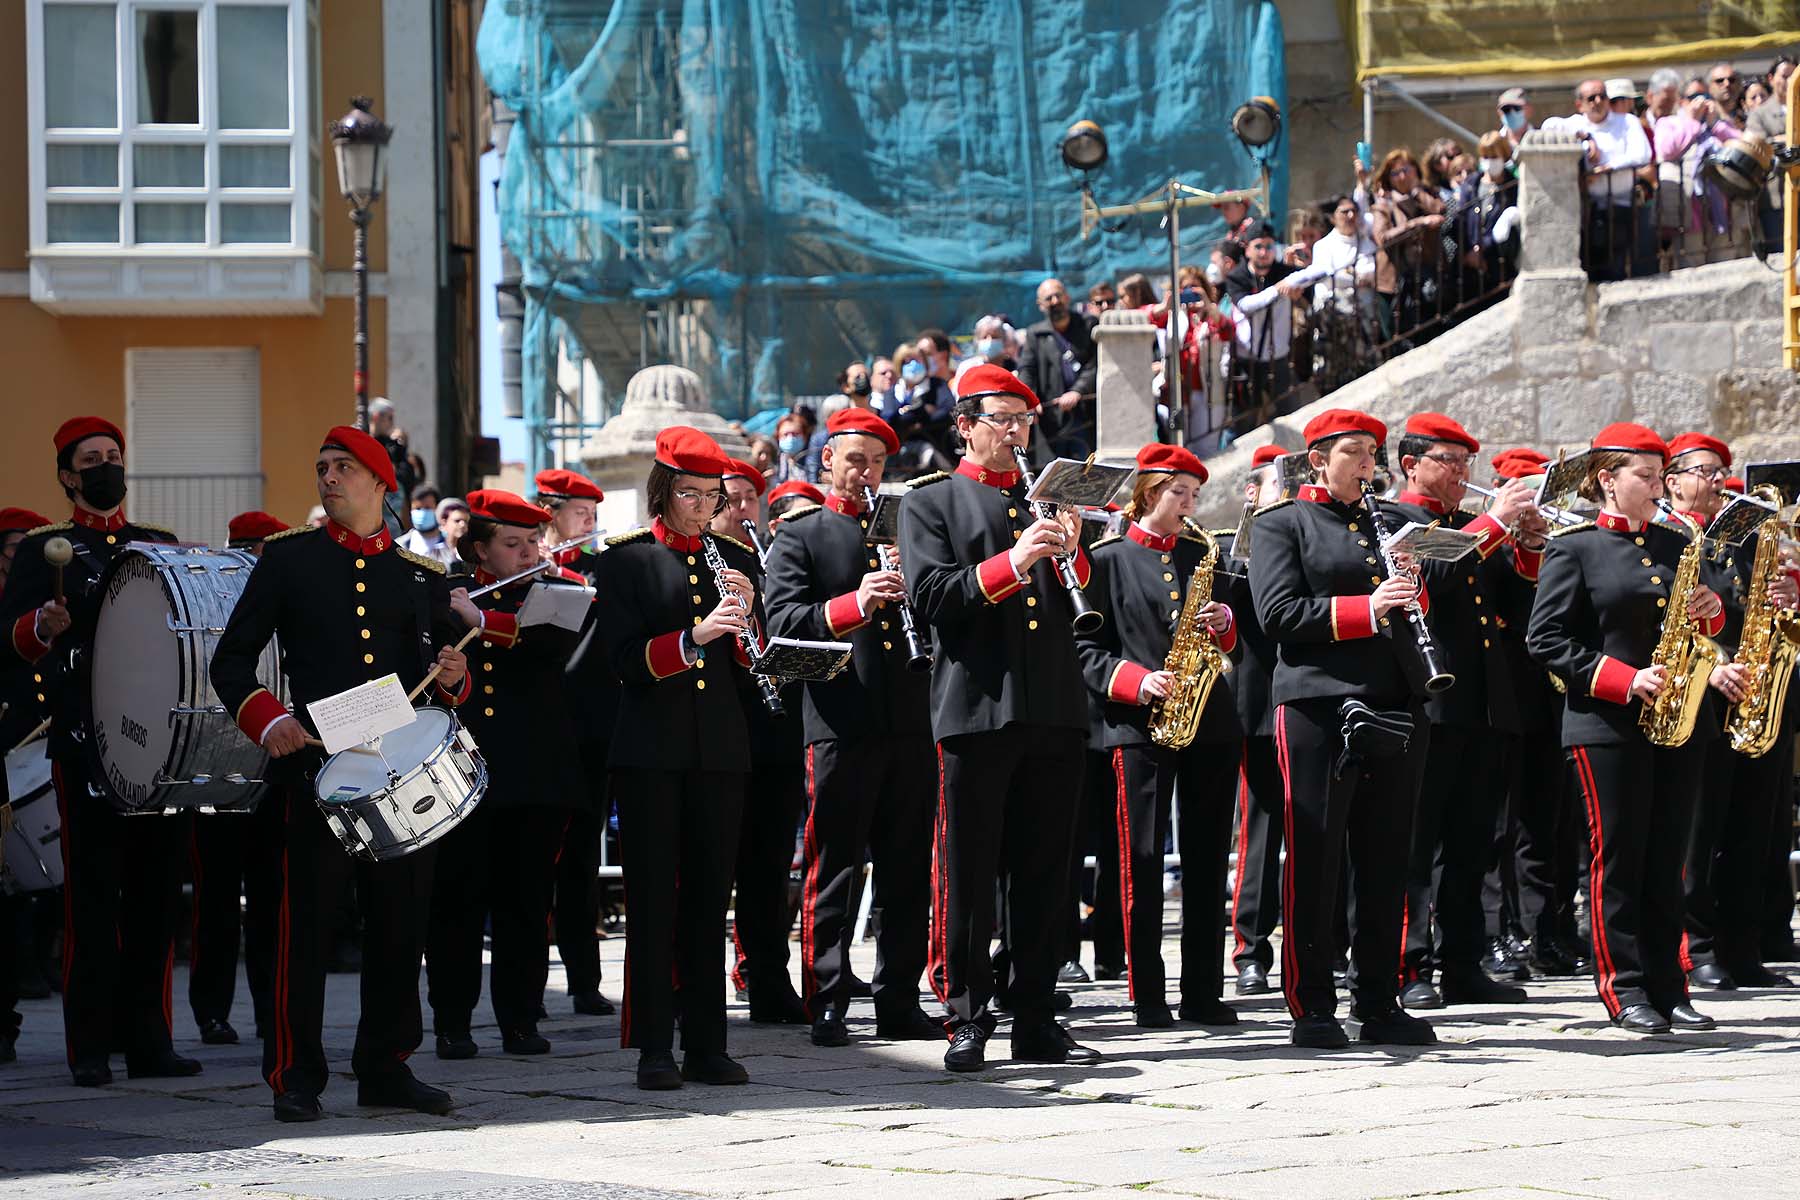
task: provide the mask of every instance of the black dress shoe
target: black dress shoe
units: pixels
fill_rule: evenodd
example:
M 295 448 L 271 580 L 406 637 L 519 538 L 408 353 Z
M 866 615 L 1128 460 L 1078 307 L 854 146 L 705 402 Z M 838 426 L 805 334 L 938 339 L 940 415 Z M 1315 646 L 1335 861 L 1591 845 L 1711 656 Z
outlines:
M 1135 1022 L 1138 1027 L 1152 1029 L 1169 1028 L 1174 1025 L 1174 1014 L 1165 1003 L 1144 1003 L 1136 1006 L 1134 1012 Z
M 176 1054 L 172 1051 L 161 1051 L 145 1055 L 127 1055 L 126 1062 L 128 1078 L 183 1078 L 199 1075 L 204 1069 L 200 1061 Z
M 1065 1012 L 1070 1010 L 1073 1004 L 1071 992 L 1059 988 L 1053 992 L 1052 1010 L 1056 1012 Z
M 1069 1061 L 1072 1038 L 1067 1038 L 1060 1025 L 1053 1021 L 1020 1023 L 1015 1020 L 1010 1039 L 1012 1060 L 1053 1064 L 1063 1064 Z
M 841 1011 L 836 1006 L 827 1006 L 812 1023 L 810 1038 L 813 1044 L 824 1047 L 840 1047 L 849 1045 L 851 1040 Z
M 1689 980 L 1692 985 L 1720 991 L 1736 990 L 1739 984 L 1729 971 L 1715 963 L 1707 963 L 1694 968 L 1689 974 Z
M 668 1051 L 646 1051 L 641 1052 L 636 1071 L 636 1086 L 642 1090 L 674 1090 L 682 1087 L 683 1077 L 672 1053 Z
M 1236 1011 L 1220 999 L 1209 998 L 1203 1000 L 1181 1003 L 1178 1014 L 1181 1021 L 1210 1026 L 1236 1026 L 1240 1021 Z
M 591 992 L 571 994 L 572 1009 L 575 1013 L 583 1015 L 610 1016 L 615 1014 L 616 1010 L 615 1004 L 596 990 Z
M 1482 969 L 1443 972 L 1439 992 L 1443 1004 L 1514 1004 L 1523 1002 L 1528 998 L 1525 989 L 1512 984 L 1501 983 L 1492 978 Z
M 240 1035 L 228 1021 L 210 1019 L 200 1023 L 199 1033 L 202 1043 L 212 1045 L 227 1045 L 238 1044 Z
M 1444 999 L 1428 980 L 1420 978 L 1410 983 L 1401 991 L 1398 999 L 1401 1006 L 1409 1010 L 1437 1009 L 1444 1007 Z
M 1774 971 L 1759 963 L 1749 968 L 1733 971 L 1734 976 L 1740 987 L 1769 988 L 1781 989 L 1792 988 L 1796 986 L 1794 979 L 1785 973 Z
M 1531 976 L 1526 964 L 1523 945 L 1516 947 L 1510 938 L 1494 938 L 1489 941 L 1488 948 L 1478 964 L 1480 969 L 1496 979 L 1526 980 Z
M 1236 993 L 1240 996 L 1247 996 L 1265 994 L 1270 991 L 1267 969 L 1257 962 L 1250 962 L 1240 969 L 1236 983 Z
M 502 1031 L 503 1051 L 508 1054 L 517 1055 L 537 1055 L 549 1053 L 552 1047 L 549 1041 L 534 1028 L 528 1027 L 522 1029 Z
M 1079 962 L 1075 960 L 1070 960 L 1062 965 L 1058 972 L 1057 982 L 1069 984 L 1091 982 L 1091 978 Z
M 1567 957 L 1562 947 L 1553 940 L 1540 935 L 1532 944 L 1527 962 L 1533 973 L 1540 976 L 1564 977 L 1579 974 L 1576 963 Z
M 889 1040 L 941 1041 L 946 1037 L 943 1021 L 931 1018 L 916 1004 L 908 1009 L 897 1013 L 878 1014 L 876 1030 L 878 1038 Z
M 1103 963 L 1097 963 L 1092 977 L 1097 981 L 1114 981 L 1124 978 L 1126 973 L 1125 967 L 1121 964 Z
M 273 1100 L 273 1112 L 276 1120 L 283 1122 L 308 1122 L 320 1120 L 324 1116 L 319 1096 L 307 1092 L 291 1090 L 277 1094 Z
M 446 1060 L 461 1060 L 473 1058 L 479 1054 L 479 1046 L 467 1031 L 448 1034 L 437 1034 L 435 1040 L 435 1051 L 438 1058 Z
M 1097 1063 L 1103 1059 L 1100 1052 L 1079 1043 L 1068 1029 L 1060 1023 L 1052 1022 L 1051 1028 L 1063 1045 L 1067 1061 L 1071 1063 Z
M 682 1079 L 712 1085 L 740 1085 L 749 1083 L 749 1076 L 745 1068 L 722 1051 L 689 1052 L 684 1058 L 681 1070 Z
M 873 989 L 871 983 L 852 974 L 850 974 L 848 987 L 850 996 L 854 998 L 859 997 L 873 997 Z
M 1290 1032 L 1290 1043 L 1297 1047 L 1327 1050 L 1348 1048 L 1349 1042 L 1348 1037 L 1339 1021 L 1333 1016 L 1319 1014 L 1302 1016 L 1296 1020 Z
M 404 1108 L 433 1115 L 447 1115 L 454 1108 L 454 1101 L 448 1092 L 425 1084 L 412 1075 L 409 1070 L 402 1068 L 367 1080 L 359 1080 L 357 1102 L 359 1106 Z
M 781 1024 L 808 1025 L 812 1022 L 803 1002 L 791 987 L 770 997 L 763 997 L 753 992 L 751 996 L 749 1018 L 754 1024 Z
M 1717 1025 L 1714 1019 L 1701 1013 L 1688 1003 L 1684 1002 L 1673 1006 L 1664 1014 L 1672 1028 L 1690 1031 L 1701 1031 L 1714 1029 Z
M 113 1073 L 107 1060 L 98 1059 L 78 1062 L 72 1066 L 71 1073 L 73 1084 L 78 1087 L 98 1087 L 110 1085 L 113 1081 Z
M 1669 1033 L 1671 1028 L 1670 1021 L 1648 1004 L 1637 1004 L 1625 1008 L 1612 1019 L 1614 1025 L 1629 1032 L 1648 1035 Z
M 968 1023 L 959 1027 L 953 1032 L 944 1060 L 946 1070 L 960 1073 L 975 1072 L 985 1069 L 985 1047 L 991 1033 L 976 1023 Z
M 1419 1046 L 1435 1044 L 1437 1040 L 1433 1028 L 1428 1022 L 1405 1011 L 1396 1004 L 1379 1012 L 1364 1014 L 1354 1005 L 1351 1011 L 1352 1019 L 1360 1022 L 1359 1041 L 1374 1044 Z

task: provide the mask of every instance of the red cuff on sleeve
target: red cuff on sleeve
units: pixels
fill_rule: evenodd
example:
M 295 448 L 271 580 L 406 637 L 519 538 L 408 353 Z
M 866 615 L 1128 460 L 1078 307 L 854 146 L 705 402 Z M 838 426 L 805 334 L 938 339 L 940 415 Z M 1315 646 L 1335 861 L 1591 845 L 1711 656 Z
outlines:
M 1001 552 L 980 563 L 976 569 L 978 584 L 983 594 L 990 603 L 999 603 L 1019 590 L 1023 585 L 1015 576 L 1008 552 Z
M 752 664 L 749 656 L 744 647 L 744 642 L 740 639 L 734 637 L 731 641 L 732 654 L 738 665 L 746 669 L 750 668 Z
M 1709 637 L 1716 637 L 1723 629 L 1727 620 L 1727 615 L 1722 606 L 1719 613 L 1703 624 L 1703 632 Z
M 1478 539 L 1476 546 L 1478 554 L 1484 561 L 1508 541 L 1510 534 L 1506 527 L 1502 526 L 1491 514 L 1483 514 L 1464 527 L 1464 532 L 1476 535 Z
M 1545 552 L 1541 549 L 1534 550 L 1515 544 L 1514 553 L 1514 565 L 1516 573 L 1522 578 L 1534 583 L 1538 580 Z
M 1428 588 L 1421 586 L 1418 595 L 1418 603 L 1422 614 L 1429 614 L 1431 603 Z
M 484 611 L 483 616 L 483 631 L 480 639 L 488 644 L 500 647 L 511 647 L 516 643 L 519 631 L 517 614 L 492 611 Z
M 674 631 L 651 639 L 646 643 L 645 654 L 646 666 L 654 680 L 670 677 L 690 668 L 681 651 L 682 631 Z
M 235 719 L 239 727 L 253 742 L 260 744 L 263 735 L 275 721 L 290 714 L 288 708 L 266 689 L 258 688 L 239 706 Z
M 1075 576 L 1078 584 L 1085 589 L 1091 578 L 1091 564 L 1083 548 L 1078 546 L 1072 556 L 1072 562 Z
M 36 632 L 37 609 L 33 609 L 23 614 L 15 624 L 12 633 L 12 642 L 17 653 L 27 662 L 36 662 L 49 652 L 50 647 L 38 639 Z
M 833 637 L 841 637 L 867 623 L 867 618 L 861 612 L 855 591 L 836 596 L 825 605 L 825 619 L 828 630 Z
M 1371 615 L 1372 607 L 1369 595 L 1333 596 L 1331 603 L 1331 619 L 1333 638 L 1339 641 L 1374 636 L 1375 628 Z
M 1229 654 L 1235 649 L 1238 638 L 1235 616 L 1228 605 L 1219 605 L 1224 609 L 1230 621 L 1225 630 L 1215 635 L 1216 642 L 1222 652 Z
M 1109 699 L 1122 704 L 1138 704 L 1142 681 L 1151 673 L 1148 669 L 1127 660 L 1122 660 L 1115 668 L 1109 681 L 1107 690 Z
M 1593 697 L 1620 705 L 1628 703 L 1631 697 L 1630 688 L 1636 674 L 1635 669 L 1619 660 L 1603 654 L 1592 678 L 1590 692 Z
M 438 695 L 453 706 L 459 705 L 467 700 L 472 693 L 473 673 L 465 671 L 463 678 L 455 692 L 448 688 L 439 680 L 434 682 L 434 688 Z

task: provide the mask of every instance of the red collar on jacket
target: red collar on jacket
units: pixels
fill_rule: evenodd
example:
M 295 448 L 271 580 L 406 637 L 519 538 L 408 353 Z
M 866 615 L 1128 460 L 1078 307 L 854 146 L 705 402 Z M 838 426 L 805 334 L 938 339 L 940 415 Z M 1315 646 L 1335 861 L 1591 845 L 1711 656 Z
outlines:
M 366 537 L 358 534 L 340 525 L 333 520 L 328 520 L 325 527 L 327 533 L 333 542 L 354 553 L 368 555 L 380 554 L 393 546 L 393 540 L 385 525 L 375 533 Z
M 109 533 L 118 531 L 127 524 L 127 519 L 122 508 L 118 509 L 109 517 L 104 517 L 76 504 L 73 509 L 72 521 L 75 525 L 96 531 Z
M 1177 534 L 1158 536 L 1134 521 L 1126 527 L 1125 536 L 1131 540 L 1152 550 L 1166 553 L 1174 547 L 1177 539 Z
M 1317 484 L 1304 484 L 1298 490 L 1296 499 L 1317 503 L 1334 503 L 1334 498 L 1327 487 Z
M 1595 525 L 1599 528 L 1611 531 L 1636 533 L 1645 528 L 1645 524 L 1633 521 L 1623 515 L 1603 510 L 1595 517 Z
M 862 511 L 860 503 L 854 499 L 843 497 L 834 492 L 827 492 L 824 503 L 825 507 L 836 513 L 849 516 L 858 516 Z
M 1440 501 L 1422 493 L 1407 490 L 1398 495 L 1397 502 L 1423 508 L 1436 515 L 1441 515 L 1448 511 L 1448 507 Z
M 565 566 L 575 561 L 583 552 L 583 546 L 577 546 L 557 551 L 553 557 L 555 562 L 559 566 Z
M 971 478 L 977 482 L 999 489 L 1010 488 L 1020 481 L 1019 471 L 1002 471 L 982 467 L 965 457 L 959 462 L 956 473 Z
M 652 532 L 657 540 L 668 547 L 688 553 L 696 553 L 702 549 L 702 539 L 697 536 L 690 537 L 678 534 L 668 528 L 659 517 L 653 521 Z

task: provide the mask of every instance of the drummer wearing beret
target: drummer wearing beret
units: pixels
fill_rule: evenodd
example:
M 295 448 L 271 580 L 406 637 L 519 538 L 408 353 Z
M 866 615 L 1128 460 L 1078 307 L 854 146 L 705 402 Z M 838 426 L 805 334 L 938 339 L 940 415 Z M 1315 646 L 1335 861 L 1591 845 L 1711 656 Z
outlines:
M 171 981 L 167 970 L 179 897 L 181 856 L 189 833 L 186 815 L 123 817 L 105 779 L 85 752 L 86 702 L 92 671 L 112 668 L 95 662 L 91 653 L 101 598 L 99 583 L 112 559 L 132 541 L 174 542 L 173 532 L 127 520 L 125 435 L 111 421 L 90 415 L 65 421 L 54 434 L 56 478 L 73 505 L 68 521 L 31 530 L 15 548 L 6 589 L 0 596 L 0 627 L 10 660 L 30 675 L 51 716 L 48 752 L 55 769 L 66 858 L 63 1002 L 68 1062 L 78 1087 L 111 1083 L 110 1051 L 122 1045 L 132 1077 L 186 1076 L 200 1072 L 200 1062 L 174 1054 L 170 1029 Z M 45 559 L 52 539 L 66 540 L 73 556 L 59 571 Z
M 354 870 L 364 922 L 362 1007 L 351 1065 L 358 1080 L 358 1104 L 443 1113 L 452 1107 L 449 1094 L 418 1082 L 404 1062 L 423 1037 L 417 982 L 436 847 L 431 846 L 379 863 L 351 859 L 333 835 L 314 798 L 312 778 L 321 764 L 306 705 L 393 673 L 409 690 L 437 667 L 432 703 L 456 705 L 471 694 L 466 657 L 453 646 L 464 629 L 483 624 L 483 614 L 462 592 L 453 596 L 441 564 L 397 546 L 383 522 L 383 496 L 397 487 L 393 464 L 381 444 L 361 430 L 342 426 L 327 431 L 315 461 L 316 485 L 328 521 L 270 537 L 213 655 L 210 675 L 220 699 L 245 734 L 280 761 L 270 767 L 274 786 L 262 802 L 282 807 L 285 847 L 272 1026 L 264 1042 L 263 1067 L 280 1121 L 311 1121 L 323 1116 L 320 1097 L 331 1074 L 322 1043 L 325 961 L 321 924 L 331 921 L 347 874 Z M 265 646 L 278 635 L 291 696 L 291 708 L 258 684 L 256 668 Z

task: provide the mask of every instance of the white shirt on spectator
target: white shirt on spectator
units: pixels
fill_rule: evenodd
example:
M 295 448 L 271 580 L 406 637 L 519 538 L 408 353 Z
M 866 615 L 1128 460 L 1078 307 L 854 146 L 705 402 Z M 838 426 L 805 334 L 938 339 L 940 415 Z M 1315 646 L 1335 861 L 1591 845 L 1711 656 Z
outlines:
M 1292 302 L 1280 293 L 1281 286 L 1299 281 L 1297 272 L 1257 292 L 1243 297 L 1237 302 L 1233 314 L 1235 325 L 1235 340 L 1242 359 L 1254 362 L 1267 362 L 1287 359 L 1293 322 Z
M 1313 245 L 1311 264 L 1288 276 L 1284 282 L 1300 285 L 1314 284 L 1314 309 L 1323 309 L 1336 295 L 1343 310 L 1348 311 L 1358 290 L 1373 288 L 1376 248 L 1371 238 L 1360 234 L 1353 240 L 1332 229 Z
M 1598 159 L 1587 162 L 1589 195 L 1594 199 L 1611 201 L 1615 206 L 1628 206 L 1632 200 L 1632 171 L 1652 162 L 1651 146 L 1640 121 L 1632 114 L 1609 112 L 1603 121 L 1596 123 L 1583 116 L 1552 118 L 1544 122 L 1542 128 L 1572 136 L 1587 135 L 1598 148 Z

